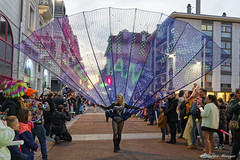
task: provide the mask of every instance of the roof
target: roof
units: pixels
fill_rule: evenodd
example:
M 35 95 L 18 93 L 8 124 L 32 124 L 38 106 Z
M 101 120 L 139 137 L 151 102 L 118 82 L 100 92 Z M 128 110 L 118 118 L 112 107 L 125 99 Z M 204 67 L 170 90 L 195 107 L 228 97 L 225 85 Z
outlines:
M 236 17 L 231 17 L 225 16 L 227 17 L 213 15 L 197 14 L 191 14 L 179 12 L 172 12 L 169 17 L 174 18 L 179 18 L 192 19 L 205 20 L 220 21 L 229 22 L 236 23 L 240 23 L 240 18 Z

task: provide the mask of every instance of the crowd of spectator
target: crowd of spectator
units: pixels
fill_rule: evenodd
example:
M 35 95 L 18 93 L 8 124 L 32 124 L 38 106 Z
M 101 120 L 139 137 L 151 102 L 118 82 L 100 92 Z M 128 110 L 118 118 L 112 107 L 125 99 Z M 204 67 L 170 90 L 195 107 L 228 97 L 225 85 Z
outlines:
M 192 90 L 186 91 L 181 90 L 178 94 L 173 93 L 166 98 L 159 101 L 150 106 L 146 107 L 141 113 L 141 117 L 143 117 L 145 121 L 149 121 L 148 125 L 155 125 L 157 124 L 161 131 L 162 137 L 158 142 L 165 142 L 165 135 L 170 133 L 171 137 L 167 143 L 174 144 L 177 142 L 176 138 L 178 133 L 179 134 L 178 138 L 185 138 L 188 144 L 187 149 L 198 149 L 199 146 L 203 146 L 203 154 L 199 155 L 200 158 L 205 159 L 212 159 L 217 157 L 215 150 L 223 150 L 226 144 L 232 146 L 232 152 L 229 157 L 233 160 L 237 159 L 239 155 L 240 143 L 240 131 L 239 126 L 240 120 L 240 89 L 236 89 L 236 92 L 229 95 L 227 102 L 224 102 L 222 98 L 217 99 L 215 95 L 208 94 L 206 89 L 198 87 L 195 83 Z M 218 142 L 215 146 L 214 133 L 218 136 Z
M 84 110 L 87 100 L 70 89 L 65 89 L 64 91 L 52 92 L 49 87 L 44 89 L 43 93 L 39 95 L 38 91 L 27 86 L 23 81 L 17 80 L 10 81 L 1 83 L 0 88 L 0 137 L 0 157 L 4 159 L 21 160 L 33 160 L 36 151 L 41 150 L 42 158 L 44 160 L 48 160 L 46 137 L 53 138 L 57 144 L 61 143 L 62 141 L 71 142 L 72 138 L 66 126 L 66 121 L 73 119 L 75 115 L 84 113 Z M 6 146 L 12 141 L 17 141 L 22 139 L 25 143 L 19 146 L 17 145 Z M 38 139 L 38 144 L 35 138 L 36 136 Z

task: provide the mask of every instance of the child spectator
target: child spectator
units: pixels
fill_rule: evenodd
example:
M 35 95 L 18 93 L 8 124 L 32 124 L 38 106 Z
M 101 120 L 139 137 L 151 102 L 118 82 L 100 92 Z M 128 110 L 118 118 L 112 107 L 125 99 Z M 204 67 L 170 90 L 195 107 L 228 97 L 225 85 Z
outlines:
M 161 107 L 160 105 L 160 115 L 158 119 L 158 126 L 161 130 L 162 135 L 162 139 L 159 139 L 159 142 L 164 142 L 165 140 L 165 132 L 167 125 L 167 116 L 162 114 L 166 110 L 166 106 L 162 105 Z
M 53 118 L 52 127 L 53 133 L 57 136 L 54 138 L 57 144 L 61 143 L 60 142 L 60 140 L 65 140 L 69 142 L 73 141 L 72 140 L 72 138 L 67 129 L 65 123 L 66 121 L 70 121 L 71 119 L 71 118 L 68 114 L 68 109 L 66 109 L 66 113 L 64 113 L 64 107 L 63 105 L 59 105 L 57 109 L 57 112 L 53 113 Z
M 31 130 L 33 127 L 33 123 L 31 122 L 32 118 L 32 114 L 30 110 L 26 109 L 20 109 L 18 112 L 17 116 L 19 121 L 19 138 L 24 141 L 24 144 L 22 146 L 21 144 L 22 152 L 28 155 L 29 157 L 29 159 L 34 160 L 34 152 L 32 151 L 36 151 L 38 150 L 38 146 L 36 142 L 33 140 L 33 136 L 32 135 Z
M 28 155 L 21 152 L 19 148 L 19 146 L 15 145 L 13 146 L 8 146 L 8 148 L 11 153 L 11 160 L 28 160 Z M 19 131 L 19 122 L 16 116 L 8 116 L 7 118 L 6 116 L 7 125 L 15 131 L 15 136 L 13 140 L 13 141 L 17 141 L 19 138 L 18 129 Z
M 9 160 L 11 159 L 10 153 L 7 147 L 6 147 L 13 139 L 15 135 L 14 130 L 9 127 L 7 127 L 7 125 L 6 121 L 4 121 L 0 120 L 0 159 Z

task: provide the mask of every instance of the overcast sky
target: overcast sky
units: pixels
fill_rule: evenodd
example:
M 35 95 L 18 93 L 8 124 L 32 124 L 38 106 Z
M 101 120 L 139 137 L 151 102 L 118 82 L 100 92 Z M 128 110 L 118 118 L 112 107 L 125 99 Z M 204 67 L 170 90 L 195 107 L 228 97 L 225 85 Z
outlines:
M 173 11 L 180 12 L 187 12 L 187 7 L 186 9 L 187 4 L 191 4 L 192 8 L 192 13 L 196 13 L 196 0 L 64 0 L 66 7 L 67 14 L 70 15 L 80 12 L 84 11 L 88 11 L 96 9 L 105 7 L 126 8 L 136 8 L 150 11 L 154 11 L 161 12 L 167 15 L 170 15 Z M 201 14 L 217 15 L 221 16 L 223 12 L 226 12 L 228 17 L 239 17 L 240 19 L 240 0 L 201 0 Z

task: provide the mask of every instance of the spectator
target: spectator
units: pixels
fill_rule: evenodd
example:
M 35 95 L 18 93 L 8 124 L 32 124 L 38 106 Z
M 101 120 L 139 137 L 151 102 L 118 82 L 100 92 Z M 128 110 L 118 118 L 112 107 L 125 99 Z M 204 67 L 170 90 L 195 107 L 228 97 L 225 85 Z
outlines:
M 160 108 L 160 115 L 158 119 L 158 127 L 161 129 L 162 137 L 163 138 L 159 139 L 159 142 L 164 142 L 165 140 L 165 132 L 167 125 L 167 116 L 163 114 L 166 109 L 167 108 L 163 105 L 161 105 Z
M 21 145 L 22 152 L 28 155 L 30 160 L 34 160 L 34 152 L 32 151 L 36 151 L 38 150 L 38 146 L 36 142 L 34 140 L 32 135 L 31 130 L 33 127 L 33 125 L 31 121 L 32 119 L 32 114 L 30 110 L 26 109 L 20 109 L 18 112 L 17 117 L 19 121 L 19 138 L 25 142 L 23 143 L 25 144 Z
M 6 160 L 10 160 L 11 159 L 11 155 L 7 147 L 6 146 L 14 139 L 15 135 L 14 130 L 7 126 L 7 125 L 6 121 L 4 121 L 0 120 L 0 159 Z
M 218 104 L 220 107 L 220 115 L 219 126 L 219 130 L 217 130 L 217 133 L 219 137 L 219 142 L 217 146 L 214 148 L 219 149 L 220 149 L 220 150 L 224 148 L 223 141 L 223 132 L 220 131 L 220 129 L 226 131 L 227 118 L 225 112 L 226 114 L 226 107 L 224 103 L 222 98 L 218 98 Z
M 15 146 L 8 146 L 8 148 L 11 154 L 11 160 L 28 160 L 29 156 L 26 154 L 22 153 L 17 145 L 13 145 Z M 7 118 L 6 116 L 7 125 L 12 128 L 15 132 L 15 136 L 13 140 L 13 141 L 17 141 L 19 138 L 19 132 L 18 134 L 19 126 L 19 122 L 16 116 L 8 116 Z
M 178 99 L 177 97 L 178 101 L 178 105 L 176 110 L 178 115 L 178 119 L 177 126 L 178 133 L 183 133 L 182 129 L 181 128 L 181 113 L 180 115 L 181 111 L 180 113 L 180 108 L 182 104 L 182 103 L 184 100 L 184 92 L 185 91 L 181 90 L 178 95 Z
M 176 110 L 178 103 L 178 99 L 175 98 L 175 94 L 174 92 L 170 94 L 168 100 L 168 107 L 166 111 L 165 110 L 164 115 L 167 115 L 167 122 L 169 126 L 171 134 L 171 138 L 167 143 L 175 144 L 176 142 L 176 128 L 178 117 Z
M 6 100 L 5 95 L 4 97 L 3 91 L 5 88 L 6 83 L 7 85 L 7 81 L 3 81 L 5 82 L 1 82 L 0 87 L 0 106 L 2 106 L 4 101 Z M 0 110 L 1 112 L 1 107 Z
M 184 119 L 188 121 L 187 122 L 186 126 L 184 130 L 183 136 L 186 140 L 187 138 L 188 147 L 186 148 L 191 149 L 196 149 L 196 145 L 192 143 L 191 132 L 190 133 L 192 126 L 193 128 L 193 123 L 192 116 L 190 114 L 191 109 L 193 102 L 196 97 L 191 96 L 193 97 L 190 99 L 189 99 L 192 94 L 192 91 L 188 91 L 186 95 L 185 100 L 184 99 L 186 106 L 186 111 Z M 195 96 L 197 95 L 195 94 L 194 94 Z
M 57 144 L 61 143 L 60 142 L 60 140 L 66 140 L 67 142 L 71 142 L 72 140 L 72 138 L 67 129 L 65 123 L 66 121 L 70 121 L 71 119 L 71 118 L 68 113 L 68 109 L 67 109 L 65 114 L 64 112 L 64 107 L 63 105 L 59 105 L 57 109 L 57 112 L 53 113 L 53 125 L 52 127 L 53 133 L 57 136 L 54 138 Z
M 216 96 L 214 95 L 208 95 L 206 102 L 207 103 L 204 108 L 204 111 L 203 108 L 199 106 L 200 111 L 201 109 L 202 123 L 202 132 L 205 144 L 205 153 L 201 155 L 200 154 L 200 158 L 205 159 L 212 159 L 215 155 L 214 151 L 215 145 L 213 137 L 213 133 L 218 129 L 219 123 L 219 110 Z
M 62 96 L 61 92 L 58 92 L 58 93 L 57 97 L 54 97 L 53 100 L 54 104 L 55 102 L 55 106 L 64 105 L 66 108 L 65 103 L 65 101 L 63 97 Z
M 227 103 L 226 101 L 226 111 L 227 123 L 226 127 L 227 126 L 226 132 L 230 133 L 229 132 L 229 123 L 232 119 L 232 114 L 230 112 L 230 107 L 231 103 L 234 99 L 235 97 L 235 93 L 231 93 L 229 96 L 229 99 Z M 229 144 L 229 136 L 227 135 L 225 135 L 225 140 L 224 144 Z M 231 143 L 230 145 L 234 144 L 233 143 L 233 136 L 232 137 Z M 232 135 L 233 135 L 233 131 L 231 131 Z
M 240 120 L 240 88 L 238 88 L 237 90 L 236 88 L 235 95 L 235 100 L 232 101 L 230 107 L 230 112 L 233 116 L 232 117 L 232 121 L 237 121 L 237 122 L 239 126 Z M 234 139 L 233 143 L 232 154 L 234 157 L 232 157 L 232 160 L 236 160 L 237 159 L 239 155 L 240 145 L 240 129 L 239 127 L 235 129 L 233 129 L 233 141 Z
M 4 102 L 2 106 L 2 111 L 6 111 L 4 110 L 9 109 L 9 111 L 7 113 L 8 116 L 14 115 L 15 116 L 17 115 L 17 111 L 22 108 L 26 108 L 25 107 L 22 97 L 24 94 L 24 93 L 28 87 L 27 86 L 23 81 L 19 80 L 15 80 L 13 81 L 8 81 L 5 87 L 4 93 L 6 98 L 7 98 Z
M 50 107 L 50 110 L 48 111 L 44 111 L 44 127 L 46 130 L 46 136 L 52 135 L 51 130 L 52 125 L 52 121 L 53 111 L 54 113 L 56 109 L 55 104 L 53 101 L 53 92 L 49 92 L 49 93 L 46 100 Z
M 34 89 L 30 88 L 25 92 L 25 94 L 27 97 L 25 100 L 25 104 L 27 107 L 27 108 L 31 110 L 32 114 L 32 121 L 34 124 L 34 126 L 32 130 L 33 138 L 34 140 L 36 135 L 39 140 L 43 160 L 48 160 L 47 155 L 46 136 L 46 131 L 43 125 L 43 111 L 49 111 L 49 105 L 46 101 L 44 104 L 36 100 L 35 101 L 37 94 L 37 90 L 32 90 Z
M 153 125 L 154 121 L 155 113 L 154 108 L 154 104 L 149 103 L 152 105 L 147 106 L 148 110 L 149 122 L 151 122 L 147 125 Z M 151 96 L 154 94 L 151 92 L 149 92 L 148 97 L 147 95 L 146 99 L 151 98 Z

